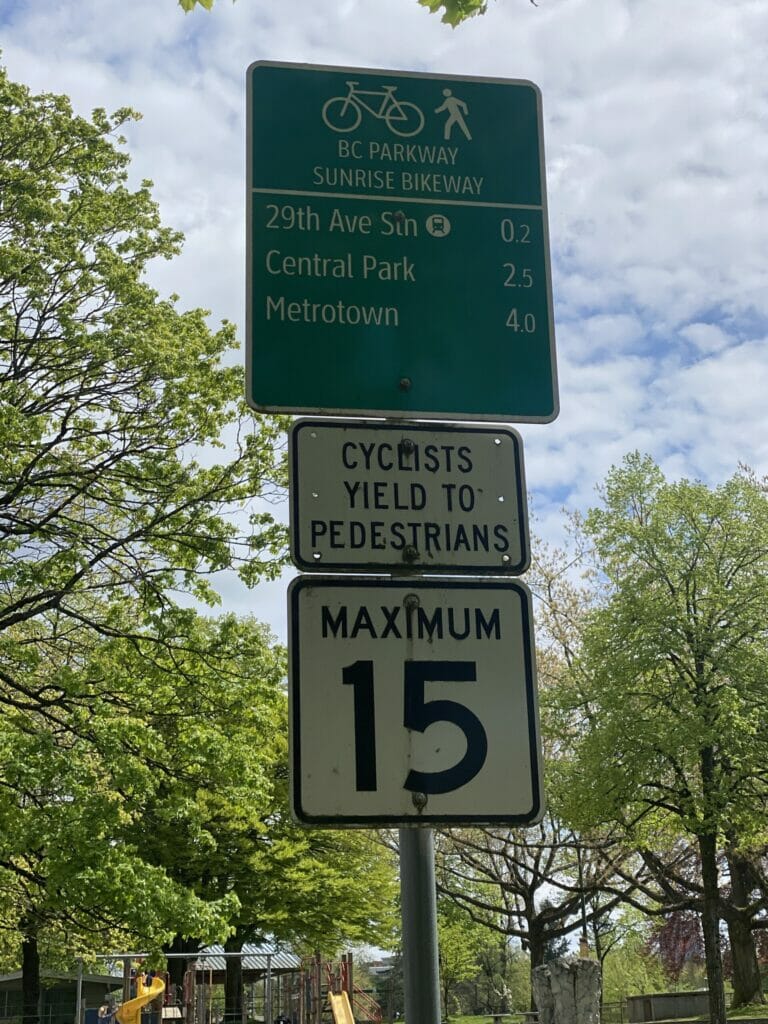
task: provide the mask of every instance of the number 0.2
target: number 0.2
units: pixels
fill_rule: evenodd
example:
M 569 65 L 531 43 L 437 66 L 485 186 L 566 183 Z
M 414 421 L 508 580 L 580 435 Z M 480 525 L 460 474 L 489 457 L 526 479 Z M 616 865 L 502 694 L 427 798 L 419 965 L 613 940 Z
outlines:
M 410 770 L 403 784 L 404 789 L 427 794 L 439 794 L 453 791 L 468 783 L 480 772 L 486 760 L 488 745 L 486 731 L 477 716 L 464 705 L 450 700 L 425 701 L 425 684 L 430 681 L 453 682 L 476 682 L 476 663 L 472 661 L 405 661 L 404 666 L 404 690 L 403 723 L 405 728 L 424 733 L 430 725 L 439 722 L 449 722 L 457 726 L 465 735 L 467 747 L 463 757 L 450 768 L 434 772 Z M 361 660 L 343 668 L 343 683 L 354 687 L 355 770 L 356 791 L 377 791 L 377 772 L 373 661 Z

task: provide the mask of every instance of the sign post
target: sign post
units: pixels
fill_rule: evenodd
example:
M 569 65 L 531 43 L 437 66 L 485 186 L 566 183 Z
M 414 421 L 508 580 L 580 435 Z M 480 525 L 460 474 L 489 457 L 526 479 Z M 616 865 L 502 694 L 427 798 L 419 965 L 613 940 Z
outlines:
M 540 93 L 526 81 L 256 62 L 248 70 L 247 289 L 247 399 L 255 411 L 363 417 L 368 421 L 300 420 L 290 434 L 291 551 L 294 564 L 308 572 L 289 587 L 291 810 L 307 825 L 399 826 L 406 1016 L 419 1024 L 440 1024 L 432 823 L 532 825 L 543 812 L 530 592 L 512 578 L 529 567 L 529 551 L 521 439 L 510 428 L 418 423 L 413 421 L 549 422 L 559 414 Z M 358 576 L 311 576 L 317 572 L 361 572 Z
M 550 421 L 558 413 L 540 94 L 531 82 L 261 63 L 248 69 L 248 156 L 247 393 L 256 410 L 501 421 Z
M 404 990 L 407 1017 L 425 1024 L 438 1024 L 441 1020 L 439 974 L 439 954 L 436 921 L 436 893 L 434 863 L 434 841 L 432 828 L 400 828 L 399 835 L 402 917 L 402 927 Z

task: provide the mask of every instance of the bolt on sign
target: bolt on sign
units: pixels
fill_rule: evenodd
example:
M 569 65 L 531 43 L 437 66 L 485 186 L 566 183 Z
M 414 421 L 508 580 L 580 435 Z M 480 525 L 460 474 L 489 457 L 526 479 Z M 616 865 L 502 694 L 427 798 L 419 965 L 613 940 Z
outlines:
M 522 583 L 510 580 L 440 580 L 302 576 L 289 587 L 291 804 L 296 818 L 305 824 L 370 826 L 423 823 L 532 824 L 542 817 L 543 803 L 530 592 Z
M 309 571 L 425 572 L 430 573 L 471 571 L 483 574 L 516 575 L 528 569 L 529 551 L 521 437 L 511 428 L 392 423 L 304 418 L 293 423 L 289 436 L 291 546 L 294 565 Z
M 258 62 L 248 70 L 247 395 L 256 411 L 395 416 L 414 418 L 546 422 L 558 413 L 540 93 L 531 82 Z

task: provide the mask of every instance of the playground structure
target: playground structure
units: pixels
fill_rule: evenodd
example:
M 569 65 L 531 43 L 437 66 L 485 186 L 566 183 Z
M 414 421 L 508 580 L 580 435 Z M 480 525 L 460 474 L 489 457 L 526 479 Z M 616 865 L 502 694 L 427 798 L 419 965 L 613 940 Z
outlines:
M 330 1014 L 334 1024 L 354 1024 L 365 1021 L 374 1024 L 381 1024 L 383 1017 L 381 1006 L 373 997 L 354 982 L 354 967 L 352 954 L 343 954 L 339 962 L 324 962 L 318 953 L 313 958 L 303 961 L 300 982 L 300 997 L 298 1002 L 296 1024 L 324 1024 Z
M 302 960 L 293 953 L 264 946 L 247 944 L 240 953 L 225 952 L 221 946 L 209 946 L 188 959 L 181 986 L 176 995 L 176 1003 L 185 1022 L 189 1024 L 270 1024 L 280 1017 L 288 1017 L 293 1001 L 291 995 L 296 986 L 295 979 L 302 969 Z M 227 965 L 232 959 L 239 960 L 242 980 L 242 1015 L 234 1016 L 225 1012 L 224 987 Z
M 339 961 L 326 961 L 318 954 L 303 960 L 291 953 L 247 945 L 241 953 L 225 953 L 221 947 L 212 946 L 202 950 L 189 960 L 180 989 L 166 993 L 166 1008 L 163 1015 L 166 1019 L 173 1010 L 187 1024 L 272 1024 L 277 1020 L 293 1024 L 381 1024 L 383 1017 L 380 1005 L 354 981 L 353 954 L 343 954 Z M 235 1016 L 226 1012 L 224 1002 L 224 984 L 227 959 L 240 959 L 243 985 L 242 1013 Z
M 159 998 L 166 991 L 166 983 L 160 976 L 147 974 L 137 974 L 135 985 L 136 993 L 134 997 L 123 1002 L 115 1014 L 115 1018 L 119 1024 L 141 1024 L 142 1011 L 146 1006 Z
M 329 993 L 329 1000 L 335 1024 L 355 1024 L 350 1002 L 348 994 L 345 991 L 341 993 Z
M 269 1024 L 281 1020 L 296 1024 L 381 1024 L 383 1011 L 375 999 L 354 982 L 353 954 L 344 954 L 340 961 L 324 961 L 319 954 L 296 962 L 293 969 L 281 969 L 269 964 L 259 970 L 254 964 L 254 954 L 243 954 L 244 997 L 242 1018 L 235 1020 L 224 1013 L 222 986 L 223 972 L 215 954 L 206 958 L 204 953 L 184 975 L 183 1015 L 185 1024 Z
M 177 1021 L 184 1024 L 353 1024 L 382 1024 L 382 1009 L 372 995 L 355 984 L 353 954 L 344 954 L 339 961 L 326 961 L 318 954 L 303 960 L 290 952 L 250 945 L 238 953 L 226 952 L 219 945 L 183 955 L 185 970 L 176 973 L 177 984 L 172 983 L 170 974 L 160 972 L 142 973 L 140 955 L 117 954 L 103 958 L 123 963 L 123 1004 L 116 1008 L 106 1000 L 97 1017 L 91 1009 L 74 1017 L 85 1024 L 167 1024 Z M 242 982 L 242 1011 L 234 1015 L 226 1010 L 224 992 L 227 964 L 232 958 L 239 959 Z M 169 960 L 182 954 L 170 954 Z M 80 998 L 79 1007 L 85 1010 Z

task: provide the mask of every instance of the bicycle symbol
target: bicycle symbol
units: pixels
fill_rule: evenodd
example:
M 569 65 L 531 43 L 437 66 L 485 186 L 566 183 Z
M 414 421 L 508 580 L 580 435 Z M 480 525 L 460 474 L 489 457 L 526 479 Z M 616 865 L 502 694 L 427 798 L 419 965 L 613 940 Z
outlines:
M 348 91 L 346 95 L 331 98 L 323 105 L 322 116 L 324 123 L 332 130 L 338 132 L 350 132 L 356 129 L 360 124 L 365 110 L 376 118 L 384 120 L 390 131 L 401 137 L 410 137 L 418 134 L 424 126 L 424 115 L 420 108 L 411 102 L 398 100 L 395 96 L 397 86 L 383 86 L 381 91 L 357 89 L 358 81 L 347 81 Z M 375 97 L 381 101 L 377 108 L 363 97 Z

